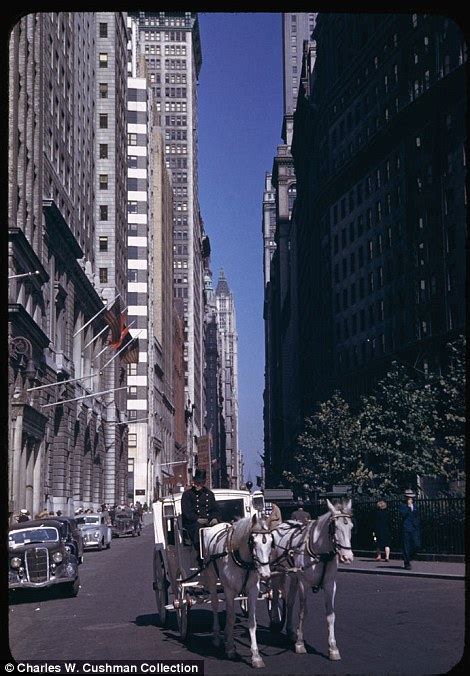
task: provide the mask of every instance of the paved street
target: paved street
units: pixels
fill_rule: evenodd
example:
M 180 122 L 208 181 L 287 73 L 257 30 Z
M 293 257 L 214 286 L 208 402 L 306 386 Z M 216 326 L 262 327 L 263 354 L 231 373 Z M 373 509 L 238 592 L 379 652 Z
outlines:
M 193 639 L 188 647 L 179 641 L 173 612 L 168 630 L 157 628 L 152 581 L 153 528 L 147 524 L 140 538 L 124 538 L 113 540 L 111 549 L 100 552 L 86 552 L 81 572 L 81 591 L 76 599 L 28 597 L 10 606 L 9 643 L 13 657 L 18 660 L 35 659 L 113 659 L 204 658 L 206 674 L 236 674 L 249 672 L 249 640 L 246 621 L 240 614 L 236 624 L 237 649 L 240 655 L 240 661 L 229 662 L 210 646 L 211 613 L 207 610 L 192 610 Z M 306 634 L 308 655 L 295 655 L 283 637 L 271 636 L 267 630 L 267 616 L 264 606 L 260 603 L 258 639 L 266 665 L 265 674 L 358 674 L 362 673 L 385 674 L 439 674 L 448 672 L 460 659 L 464 643 L 464 580 L 390 575 L 342 573 L 338 577 L 336 634 L 343 661 L 335 663 L 327 659 L 327 636 L 322 596 L 309 594 L 309 612 Z

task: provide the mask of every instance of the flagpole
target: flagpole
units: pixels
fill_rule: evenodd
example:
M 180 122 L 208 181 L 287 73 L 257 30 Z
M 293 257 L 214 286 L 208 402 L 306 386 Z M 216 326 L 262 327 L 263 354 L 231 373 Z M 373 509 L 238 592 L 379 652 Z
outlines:
M 87 348 L 90 345 L 96 340 L 97 340 L 100 335 L 109 328 L 109 326 L 105 326 L 96 336 L 83 347 L 83 349 Z
M 128 347 L 130 343 L 128 343 L 122 347 L 105 365 L 101 368 L 101 372 L 102 371 L 123 351 L 128 348 Z M 132 342 L 142 333 L 143 329 L 141 329 L 136 336 L 134 336 L 130 342 Z
M 136 422 L 145 421 L 149 419 L 149 417 L 145 417 L 145 418 L 136 419 L 134 420 L 130 420 L 123 422 L 116 422 L 115 424 L 117 425 L 132 424 Z
M 74 398 L 66 400 L 59 401 L 43 405 L 40 407 L 43 408 L 50 407 L 72 402 L 88 398 L 106 394 L 120 390 L 126 389 L 129 387 L 127 386 L 120 387 L 111 389 L 104 391 L 89 394 Z
M 96 356 L 92 362 L 93 364 L 99 356 L 109 347 L 109 345 L 105 345 L 105 346 Z M 137 320 L 134 320 L 129 324 L 128 329 L 135 324 Z
M 118 293 L 115 297 L 115 298 L 108 302 L 87 322 L 79 329 L 73 334 L 73 337 L 75 337 L 84 329 L 99 315 L 106 310 L 109 304 L 113 302 L 122 294 Z
M 61 381 L 57 381 L 52 383 L 29 388 L 25 391 L 30 392 L 36 390 L 48 388 L 49 387 L 61 385 L 69 383 L 87 379 L 92 378 L 99 375 L 98 371 L 96 373 L 85 376 L 80 377 Z

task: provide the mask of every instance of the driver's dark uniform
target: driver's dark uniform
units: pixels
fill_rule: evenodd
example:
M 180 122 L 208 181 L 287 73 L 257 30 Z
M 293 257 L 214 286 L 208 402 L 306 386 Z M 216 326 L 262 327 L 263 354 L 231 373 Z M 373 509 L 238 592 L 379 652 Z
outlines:
M 183 526 L 187 531 L 196 550 L 199 551 L 199 531 L 201 527 L 208 526 L 212 519 L 218 519 L 218 511 L 214 493 L 209 489 L 204 486 L 198 492 L 194 486 L 184 492 L 181 499 L 182 517 Z M 206 520 L 206 523 L 197 523 L 202 519 Z

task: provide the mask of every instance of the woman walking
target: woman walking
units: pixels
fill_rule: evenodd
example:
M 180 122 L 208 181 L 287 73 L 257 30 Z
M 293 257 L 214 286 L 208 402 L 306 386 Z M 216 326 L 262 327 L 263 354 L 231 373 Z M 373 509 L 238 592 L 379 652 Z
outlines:
M 378 500 L 375 517 L 375 526 L 376 544 L 377 548 L 375 560 L 380 561 L 382 560 L 380 552 L 385 551 L 385 561 L 389 562 L 390 552 L 390 521 L 388 508 L 385 500 Z

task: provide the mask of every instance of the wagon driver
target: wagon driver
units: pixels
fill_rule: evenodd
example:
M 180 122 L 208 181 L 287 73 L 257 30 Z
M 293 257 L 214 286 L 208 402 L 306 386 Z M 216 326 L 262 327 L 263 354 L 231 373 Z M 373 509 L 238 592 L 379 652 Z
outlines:
M 192 483 L 192 487 L 186 490 L 183 494 L 181 502 L 183 526 L 186 528 L 193 544 L 197 551 L 199 556 L 199 530 L 203 527 L 215 525 L 218 521 L 218 513 L 216 500 L 213 492 L 205 486 L 206 480 L 206 471 L 202 469 L 196 469 Z

